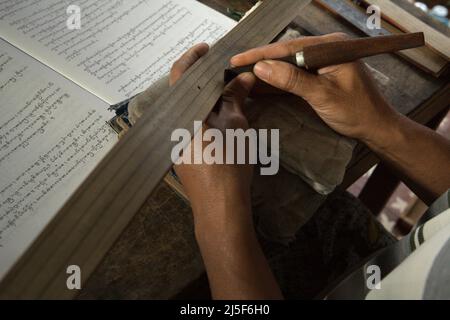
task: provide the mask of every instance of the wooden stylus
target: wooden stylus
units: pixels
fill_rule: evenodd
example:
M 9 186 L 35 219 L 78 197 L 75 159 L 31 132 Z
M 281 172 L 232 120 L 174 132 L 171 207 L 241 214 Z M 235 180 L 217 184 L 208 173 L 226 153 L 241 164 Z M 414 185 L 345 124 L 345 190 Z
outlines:
M 287 62 L 299 67 L 305 68 L 312 71 L 329 66 L 341 64 L 355 61 L 359 59 L 386 53 L 393 53 L 398 51 L 420 47 L 425 45 L 424 34 L 420 32 L 408 34 L 356 39 L 352 39 L 318 44 L 305 47 L 302 51 L 293 56 L 274 60 Z M 225 70 L 225 83 L 229 82 L 240 74 L 246 72 L 253 72 L 254 64 L 248 66 L 232 68 Z

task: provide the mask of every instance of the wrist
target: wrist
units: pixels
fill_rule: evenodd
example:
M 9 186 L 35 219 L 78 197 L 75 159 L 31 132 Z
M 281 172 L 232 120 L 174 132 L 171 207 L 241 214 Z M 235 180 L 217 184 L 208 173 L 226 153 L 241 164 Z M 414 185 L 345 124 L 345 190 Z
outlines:
M 357 138 L 371 149 L 386 148 L 388 143 L 390 143 L 391 137 L 396 135 L 401 121 L 402 115 L 395 111 L 383 97 L 379 97 L 371 102 L 371 106 L 366 109 L 367 115 L 366 120 L 361 129 L 361 133 Z
M 383 154 L 388 153 L 392 150 L 397 148 L 404 143 L 405 139 L 403 132 L 404 123 L 407 119 L 402 115 L 394 111 L 379 121 L 375 128 L 372 130 L 371 134 L 368 135 L 361 141 L 366 145 L 373 151 L 379 154 Z
M 231 246 L 235 243 L 241 244 L 243 243 L 247 243 L 256 239 L 256 232 L 253 226 L 253 223 L 245 222 L 247 223 L 235 223 L 235 221 L 231 221 L 231 223 L 213 224 L 201 222 L 195 223 L 195 238 L 201 249 L 205 246 L 219 248 L 225 246 Z
M 252 213 L 251 212 L 251 206 L 250 195 L 246 196 L 242 196 L 225 198 L 219 197 L 212 203 L 203 203 L 199 205 L 192 205 L 193 209 L 195 232 L 197 238 L 206 238 L 215 237 L 243 232 L 249 232 L 254 230 Z

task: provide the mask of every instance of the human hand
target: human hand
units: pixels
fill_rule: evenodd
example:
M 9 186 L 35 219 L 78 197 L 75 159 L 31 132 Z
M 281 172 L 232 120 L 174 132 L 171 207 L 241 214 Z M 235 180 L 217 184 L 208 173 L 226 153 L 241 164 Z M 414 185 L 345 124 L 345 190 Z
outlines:
M 367 69 L 362 62 L 357 62 L 329 67 L 318 70 L 318 74 L 313 74 L 287 63 L 269 60 L 288 56 L 300 51 L 306 46 L 326 42 L 343 40 L 348 37 L 344 34 L 337 33 L 318 37 L 308 37 L 274 44 L 259 48 L 253 49 L 235 56 L 231 60 L 232 66 L 243 66 L 256 63 L 254 72 L 257 77 L 272 86 L 299 96 L 306 100 L 323 120 L 333 129 L 343 135 L 363 141 L 368 145 L 384 139 L 386 128 L 395 124 L 397 114 L 383 98 Z
M 213 164 L 182 164 L 175 167 L 177 173 L 191 202 L 194 216 L 195 234 L 206 269 L 211 289 L 212 297 L 216 299 L 281 299 L 282 295 L 258 242 L 251 215 L 250 188 L 253 172 L 253 166 L 249 165 Z M 240 76 L 230 83 L 225 89 L 221 100 L 216 107 L 217 111 L 212 113 L 204 126 L 205 129 L 216 128 L 222 131 L 229 129 L 247 129 L 249 125 L 242 111 L 243 104 L 256 82 L 255 75 L 248 73 Z M 201 57 L 207 53 L 209 47 L 203 43 L 192 48 L 175 63 L 170 74 L 170 84 L 172 85 Z M 195 147 L 192 153 L 203 152 L 200 148 Z M 222 155 L 226 153 L 228 147 L 223 145 Z M 204 141 L 202 150 L 209 144 Z
M 215 221 L 217 219 L 229 219 L 238 224 L 242 222 L 251 225 L 250 204 L 250 188 L 253 172 L 253 165 L 211 164 L 182 164 L 175 166 L 175 170 L 180 179 L 191 202 L 196 224 L 203 223 L 218 225 L 224 225 Z M 245 100 L 254 86 L 256 79 L 250 72 L 240 76 L 230 83 L 225 89 L 221 100 L 216 108 L 217 112 L 212 112 L 205 124 L 203 129 L 216 128 L 223 132 L 227 129 L 248 129 L 249 125 L 242 109 Z M 174 85 L 194 63 L 208 52 L 209 48 L 206 44 L 198 44 L 188 51 L 174 64 L 170 74 L 170 85 Z M 235 216 L 222 217 L 220 212 Z M 210 143 L 203 142 L 203 149 Z M 204 152 L 195 148 L 194 152 Z

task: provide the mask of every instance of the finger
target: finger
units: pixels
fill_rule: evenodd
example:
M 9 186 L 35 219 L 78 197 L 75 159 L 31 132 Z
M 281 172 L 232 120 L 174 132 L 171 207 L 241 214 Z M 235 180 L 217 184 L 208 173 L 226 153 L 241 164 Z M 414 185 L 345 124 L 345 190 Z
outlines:
M 256 77 L 251 73 L 243 73 L 227 85 L 221 100 L 219 103 L 217 112 L 212 112 L 207 120 L 207 124 L 211 127 L 224 131 L 231 128 L 237 129 L 238 128 L 246 129 L 248 125 L 247 119 L 243 113 L 243 107 L 245 100 L 249 95 L 256 83 Z
M 225 87 L 224 92 L 222 96 L 222 108 L 225 112 L 232 111 L 242 111 L 242 106 L 250 94 L 256 83 L 256 77 L 251 73 L 243 73 L 236 78 L 232 81 Z
M 254 97 L 266 95 L 282 95 L 286 94 L 286 92 L 277 88 L 274 87 L 263 81 L 259 79 L 257 79 L 256 83 L 250 95 L 250 97 Z
M 201 43 L 196 45 L 190 49 L 179 58 L 173 65 L 170 73 L 170 77 L 169 81 L 171 85 L 175 84 L 181 77 L 195 62 L 206 54 L 209 50 L 209 45 L 205 43 Z
M 304 47 L 322 43 L 337 41 L 348 38 L 348 36 L 342 33 L 327 34 L 329 35 L 319 36 L 305 37 L 289 41 L 279 42 L 258 48 L 252 49 L 246 52 L 237 55 L 231 58 L 231 65 L 238 67 L 253 64 L 262 60 L 277 59 L 293 55 L 298 52 L 303 50 Z
M 258 63 L 255 65 L 254 72 L 257 77 L 271 85 L 277 88 L 297 95 L 307 100 L 314 94 L 321 83 L 321 79 L 316 75 L 314 75 L 300 68 L 294 66 L 288 63 L 270 60 L 266 60 Z

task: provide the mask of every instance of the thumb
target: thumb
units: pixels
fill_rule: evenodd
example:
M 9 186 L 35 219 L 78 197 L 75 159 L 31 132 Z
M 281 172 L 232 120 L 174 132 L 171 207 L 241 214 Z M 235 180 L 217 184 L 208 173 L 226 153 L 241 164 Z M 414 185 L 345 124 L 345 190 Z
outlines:
M 268 60 L 259 62 L 255 65 L 254 72 L 257 77 L 271 85 L 277 88 L 294 94 L 308 100 L 313 96 L 320 84 L 320 80 L 319 76 L 310 73 L 302 69 L 287 63 L 278 61 Z
M 189 68 L 193 65 L 202 57 L 207 54 L 209 50 L 209 46 L 205 43 L 201 43 L 196 45 L 183 54 L 173 65 L 171 69 L 169 78 L 169 82 L 171 86 L 175 84 Z

